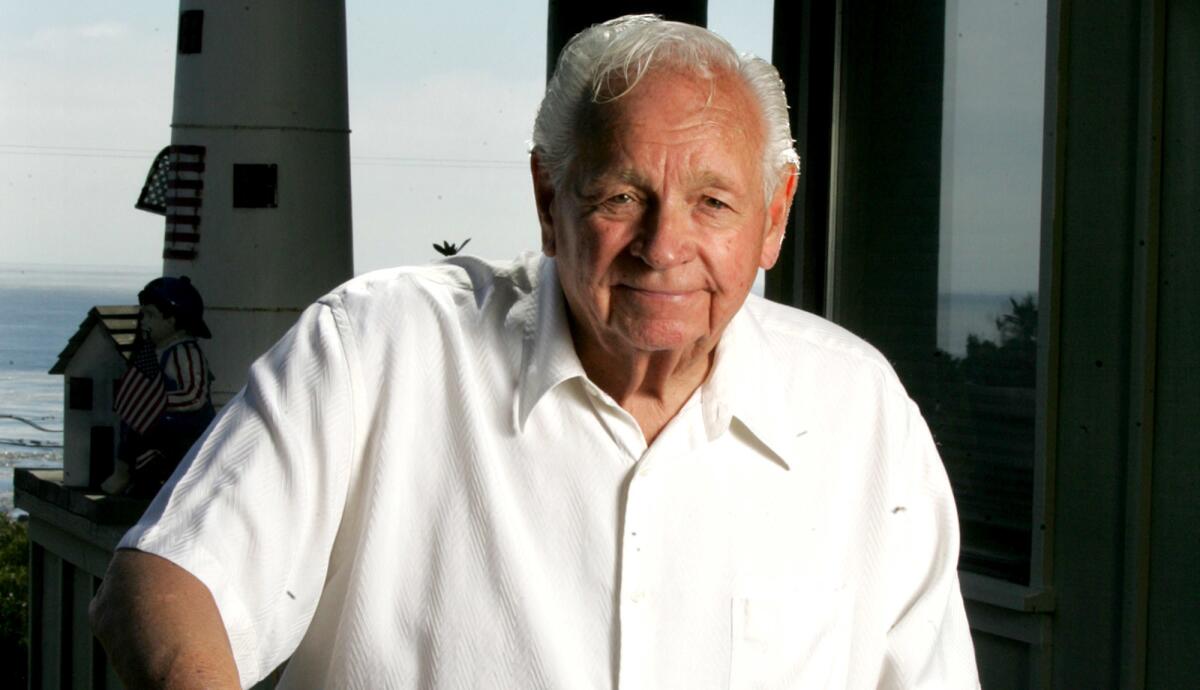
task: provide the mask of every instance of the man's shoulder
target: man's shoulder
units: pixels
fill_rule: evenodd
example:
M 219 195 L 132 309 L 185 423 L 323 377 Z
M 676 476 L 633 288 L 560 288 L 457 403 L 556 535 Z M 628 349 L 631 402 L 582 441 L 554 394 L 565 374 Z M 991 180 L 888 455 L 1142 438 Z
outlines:
M 454 256 L 437 263 L 423 266 L 404 266 L 377 270 L 354 277 L 317 301 L 335 310 L 372 320 L 394 314 L 414 317 L 431 312 L 477 312 L 496 300 L 511 302 L 533 292 L 537 279 L 540 255 L 528 253 L 509 261 L 493 261 L 471 256 Z
M 793 307 L 774 302 L 751 294 L 747 299 L 745 308 L 759 328 L 769 352 L 768 356 L 773 366 L 785 372 L 790 368 L 803 367 L 807 369 L 815 366 L 827 376 L 843 380 L 865 377 L 885 386 L 903 388 L 890 363 L 874 346 L 845 328 L 818 315 Z

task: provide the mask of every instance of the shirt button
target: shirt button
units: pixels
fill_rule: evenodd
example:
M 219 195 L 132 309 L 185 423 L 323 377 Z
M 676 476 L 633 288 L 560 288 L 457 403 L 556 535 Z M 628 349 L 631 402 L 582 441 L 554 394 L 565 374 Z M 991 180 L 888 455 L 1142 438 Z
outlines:
M 642 591 L 636 591 L 630 595 L 630 599 L 631 603 L 638 604 L 642 602 L 645 597 L 645 593 Z
M 637 471 L 637 475 L 643 477 L 647 476 L 650 472 L 649 468 L 645 466 L 641 466 Z

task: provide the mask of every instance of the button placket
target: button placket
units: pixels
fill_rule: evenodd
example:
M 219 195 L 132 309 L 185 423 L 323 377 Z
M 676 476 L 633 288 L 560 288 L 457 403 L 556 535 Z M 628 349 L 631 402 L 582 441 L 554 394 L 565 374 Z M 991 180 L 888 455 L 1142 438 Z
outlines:
M 659 551 L 666 535 L 660 534 L 671 484 L 679 479 L 677 472 L 682 471 L 706 439 L 698 405 L 689 404 L 642 454 L 633 467 L 625 497 L 621 551 L 620 610 L 620 688 L 652 688 L 656 674 L 655 637 L 663 617 L 669 618 L 669 613 L 660 610 L 657 588 L 663 581 L 664 554 Z
M 647 569 L 651 567 L 654 556 L 644 545 L 649 543 L 647 530 L 653 529 L 652 519 L 649 513 L 655 503 L 653 480 L 647 466 L 647 451 L 636 465 L 627 490 L 623 523 L 620 592 L 620 687 L 643 687 L 651 660 L 648 656 L 653 648 L 651 599 Z

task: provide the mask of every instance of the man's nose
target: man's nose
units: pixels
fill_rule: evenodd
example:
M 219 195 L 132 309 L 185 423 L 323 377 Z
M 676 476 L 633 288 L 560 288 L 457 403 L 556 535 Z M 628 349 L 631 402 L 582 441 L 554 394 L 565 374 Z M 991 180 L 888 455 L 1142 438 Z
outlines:
M 644 215 L 639 235 L 630 245 L 630 252 L 652 268 L 660 270 L 689 262 L 695 257 L 696 248 L 688 209 L 671 204 L 660 204 Z

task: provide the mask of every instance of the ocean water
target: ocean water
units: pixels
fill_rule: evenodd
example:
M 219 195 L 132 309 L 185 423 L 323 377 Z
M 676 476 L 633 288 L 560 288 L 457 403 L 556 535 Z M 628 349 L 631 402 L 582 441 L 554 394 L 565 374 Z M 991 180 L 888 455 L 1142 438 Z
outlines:
M 6 512 L 12 508 L 12 467 L 61 467 L 64 383 L 61 376 L 47 373 L 93 305 L 135 304 L 138 290 L 161 272 L 157 267 L 23 265 L 0 263 L 0 511 Z M 30 422 L 51 431 L 41 430 L 13 417 Z
M 8 512 L 12 506 L 12 470 L 13 466 L 56 467 L 62 463 L 63 377 L 47 373 L 93 305 L 135 304 L 138 290 L 161 272 L 155 267 L 20 265 L 0 263 L 0 512 Z M 1020 295 L 994 294 L 941 295 L 939 299 L 939 346 L 961 357 L 968 334 L 994 339 L 996 317 L 1009 310 L 1009 299 Z M 43 431 L 12 417 L 17 417 L 50 430 Z
M 937 336 L 938 347 L 954 356 L 965 357 L 967 340 L 971 336 L 986 340 L 998 341 L 999 334 L 996 324 L 997 318 L 1012 312 L 1012 301 L 1019 301 L 1029 295 L 1037 296 L 1034 292 L 1014 293 L 956 293 L 940 294 L 938 299 Z

